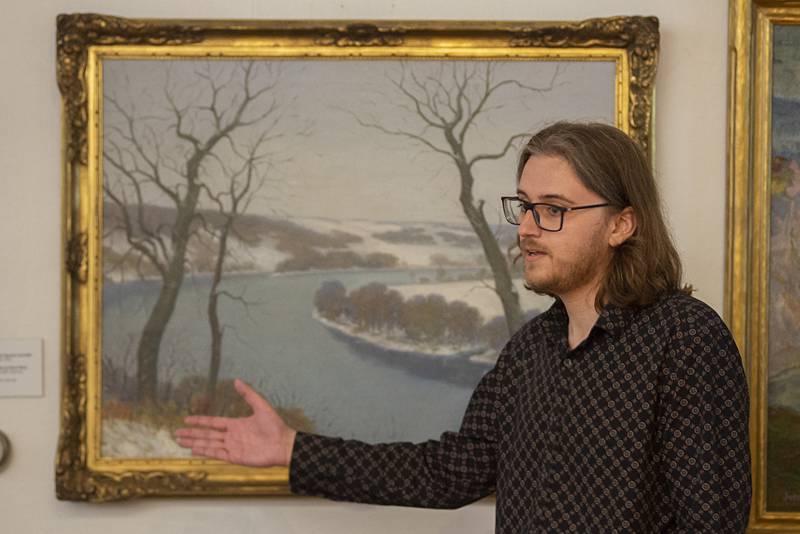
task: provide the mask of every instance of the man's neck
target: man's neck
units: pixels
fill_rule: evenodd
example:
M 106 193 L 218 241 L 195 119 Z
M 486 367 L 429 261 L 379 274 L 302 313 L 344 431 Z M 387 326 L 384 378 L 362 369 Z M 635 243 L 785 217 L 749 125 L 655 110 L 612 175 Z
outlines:
M 597 284 L 592 284 L 590 287 L 570 292 L 570 294 L 559 297 L 564 305 L 568 316 L 568 340 L 569 348 L 573 349 L 586 339 L 598 319 L 599 314 L 595 307 L 595 300 L 598 288 Z

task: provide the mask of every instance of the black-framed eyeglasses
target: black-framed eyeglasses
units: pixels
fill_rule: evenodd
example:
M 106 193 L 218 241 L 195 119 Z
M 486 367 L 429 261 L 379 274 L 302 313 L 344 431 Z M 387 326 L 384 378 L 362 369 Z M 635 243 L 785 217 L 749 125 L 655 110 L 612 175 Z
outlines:
M 557 232 L 561 230 L 563 226 L 564 214 L 567 212 L 586 209 L 610 206 L 612 204 L 606 203 L 568 207 L 559 206 L 547 203 L 531 203 L 523 200 L 518 197 L 504 197 L 501 198 L 505 218 L 508 222 L 514 225 L 520 224 L 526 212 L 531 211 L 535 222 L 539 228 L 545 231 L 553 232 Z

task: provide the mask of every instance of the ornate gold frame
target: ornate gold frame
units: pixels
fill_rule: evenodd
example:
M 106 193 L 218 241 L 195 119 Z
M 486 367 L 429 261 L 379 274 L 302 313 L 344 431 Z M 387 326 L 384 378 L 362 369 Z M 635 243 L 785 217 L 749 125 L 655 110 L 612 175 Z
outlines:
M 247 469 L 204 460 L 112 460 L 100 458 L 98 437 L 100 306 L 102 292 L 100 168 L 101 64 L 104 57 L 141 57 L 339 57 L 364 58 L 389 57 L 444 58 L 449 57 L 522 59 L 601 60 L 616 62 L 616 123 L 652 154 L 652 128 L 654 85 L 659 43 L 658 20 L 652 17 L 619 17 L 563 23 L 491 22 L 228 21 L 132 20 L 92 14 L 59 15 L 58 20 L 58 81 L 63 97 L 64 231 L 65 263 L 63 283 L 64 322 L 61 429 L 56 468 L 56 491 L 59 499 L 105 501 L 152 495 L 226 495 L 287 494 L 287 469 Z
M 800 513 L 767 511 L 766 480 L 767 384 L 768 340 L 770 200 L 771 100 L 772 26 L 777 23 L 800 25 L 800 1 L 734 0 L 730 3 L 729 22 L 730 46 L 729 81 L 728 170 L 728 216 L 726 294 L 725 313 L 737 342 L 745 355 L 751 391 L 751 447 L 753 467 L 753 495 L 749 532 L 797 532 L 800 528 Z

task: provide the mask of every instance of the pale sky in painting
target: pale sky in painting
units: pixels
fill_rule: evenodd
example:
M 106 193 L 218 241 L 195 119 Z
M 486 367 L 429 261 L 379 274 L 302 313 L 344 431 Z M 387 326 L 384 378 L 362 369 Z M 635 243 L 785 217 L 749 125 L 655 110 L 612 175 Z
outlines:
M 773 36 L 773 64 L 772 81 L 773 96 L 783 102 L 773 102 L 773 107 L 772 142 L 774 151 L 786 157 L 796 158 L 800 157 L 800 118 L 797 113 L 800 109 L 800 27 L 793 25 L 775 25 Z
M 272 76 L 278 75 L 277 86 L 263 101 L 264 105 L 274 98 L 283 116 L 275 130 L 286 134 L 269 146 L 276 166 L 270 171 L 271 181 L 249 211 L 255 213 L 389 221 L 417 221 L 466 222 L 458 202 L 459 176 L 453 161 L 410 139 L 386 134 L 359 125 L 351 113 L 389 128 L 421 133 L 423 125 L 404 97 L 389 81 L 405 72 L 407 77 L 450 80 L 455 62 L 372 60 L 285 60 L 260 63 L 271 67 Z M 494 63 L 494 81 L 513 79 L 532 87 L 546 87 L 556 75 L 553 90 L 538 92 L 509 87 L 498 92 L 488 104 L 496 106 L 477 121 L 467 137 L 467 155 L 498 151 L 512 134 L 530 132 L 558 119 L 595 120 L 612 123 L 614 111 L 614 63 L 608 62 L 507 61 Z M 209 92 L 193 73 L 206 62 L 194 61 L 110 60 L 104 61 L 104 92 L 141 114 L 164 115 L 164 88 L 168 69 L 172 86 L 184 88 L 178 96 L 196 105 L 208 103 Z M 486 200 L 487 219 L 491 223 L 500 222 L 499 195 L 513 193 L 517 149 L 511 149 L 503 159 L 476 163 L 474 197 Z M 483 73 L 485 63 L 460 61 L 455 70 L 470 69 Z M 425 136 L 438 146 L 446 146 L 438 131 L 429 130 Z M 106 129 L 114 122 L 112 107 L 106 102 Z M 148 202 L 165 205 L 164 198 L 149 196 Z M 234 62 L 212 62 L 212 70 L 224 63 L 228 71 Z
M 797 26 L 775 25 L 773 39 L 773 88 L 775 96 L 800 100 L 800 30 Z
M 795 316 L 791 311 L 800 300 L 797 288 L 800 275 L 796 265 L 792 266 L 791 259 L 787 260 L 786 251 L 796 250 L 798 242 L 795 232 L 778 232 L 775 228 L 784 228 L 787 221 L 790 229 L 798 220 L 795 207 L 797 200 L 783 194 L 773 196 L 772 226 L 770 259 L 773 276 L 778 271 L 783 275 L 779 278 L 772 278 L 771 296 L 768 314 L 770 322 L 770 347 L 768 373 L 772 379 L 788 369 L 796 369 L 800 363 L 800 356 L 796 349 L 800 342 Z M 793 25 L 775 25 L 773 37 L 773 89 L 772 144 L 773 154 L 796 159 L 800 154 L 800 118 L 797 113 L 800 108 L 800 27 Z

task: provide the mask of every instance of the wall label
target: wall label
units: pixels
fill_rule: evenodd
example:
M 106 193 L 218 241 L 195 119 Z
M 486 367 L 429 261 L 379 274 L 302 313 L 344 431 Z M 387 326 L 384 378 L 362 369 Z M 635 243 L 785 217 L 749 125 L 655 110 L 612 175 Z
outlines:
M 41 339 L 0 339 L 0 397 L 41 397 L 43 393 L 43 343 Z

